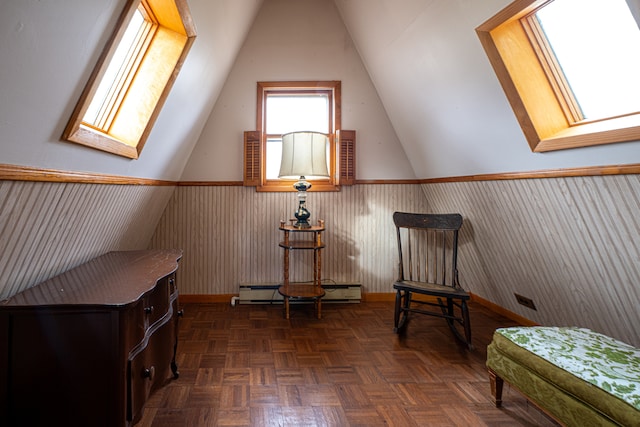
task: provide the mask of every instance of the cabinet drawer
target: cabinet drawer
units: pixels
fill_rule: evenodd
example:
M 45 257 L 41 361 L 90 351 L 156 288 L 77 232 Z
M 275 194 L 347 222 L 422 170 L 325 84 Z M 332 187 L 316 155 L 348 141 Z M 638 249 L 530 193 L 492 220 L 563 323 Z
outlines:
M 147 328 L 154 324 L 168 312 L 170 300 L 170 275 L 159 280 L 155 288 L 143 296 L 142 301 L 142 307 L 145 317 L 145 324 Z
M 159 280 L 154 288 L 142 296 L 133 309 L 125 312 L 123 323 L 126 327 L 128 337 L 126 340 L 129 349 L 139 345 L 148 333 L 148 330 L 169 311 L 171 282 L 176 282 L 173 274 Z
M 177 291 L 177 287 L 176 276 L 175 272 L 167 277 L 169 284 L 169 291 L 171 295 L 174 295 Z
M 146 345 L 130 356 L 127 366 L 128 381 L 127 417 L 129 421 L 137 420 L 146 401 L 152 392 L 164 385 L 168 380 L 174 377 L 172 366 L 175 356 L 174 350 L 176 345 L 177 333 L 174 319 L 169 319 L 153 332 Z

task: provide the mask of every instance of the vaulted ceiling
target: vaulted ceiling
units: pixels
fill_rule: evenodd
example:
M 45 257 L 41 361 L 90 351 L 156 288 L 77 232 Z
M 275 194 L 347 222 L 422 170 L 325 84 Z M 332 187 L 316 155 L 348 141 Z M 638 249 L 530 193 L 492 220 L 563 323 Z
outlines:
M 475 33 L 475 28 L 508 4 L 509 0 L 286 0 L 188 0 L 199 35 L 139 160 L 131 161 L 60 141 L 63 128 L 125 2 L 77 1 L 60 3 L 28 1 L 2 3 L 0 17 L 0 88 L 4 102 L 0 106 L 0 134 L 3 146 L 1 163 L 175 180 L 196 175 L 205 180 L 236 180 L 241 149 L 228 147 L 239 142 L 240 133 L 254 126 L 255 81 L 293 79 L 312 76 L 311 71 L 297 72 L 319 55 L 333 72 L 320 67 L 316 79 L 354 80 L 344 87 L 345 114 L 353 119 L 344 126 L 358 130 L 359 175 L 368 178 L 426 178 L 630 163 L 640 148 L 640 141 L 542 154 L 531 153 Z M 185 171 L 193 152 L 201 153 L 216 149 L 210 156 L 225 157 L 232 167 L 218 167 L 215 174 L 198 172 L 202 165 Z M 224 116 L 225 108 L 229 116 L 242 116 L 232 134 L 202 132 Z M 273 67 L 274 53 L 284 51 L 297 53 L 284 68 Z M 296 29 L 300 23 L 319 33 L 336 33 L 340 37 L 314 34 L 300 36 Z M 210 137 L 227 139 L 210 146 Z M 237 92 L 246 86 L 248 98 Z M 356 88 L 356 82 L 372 86 Z

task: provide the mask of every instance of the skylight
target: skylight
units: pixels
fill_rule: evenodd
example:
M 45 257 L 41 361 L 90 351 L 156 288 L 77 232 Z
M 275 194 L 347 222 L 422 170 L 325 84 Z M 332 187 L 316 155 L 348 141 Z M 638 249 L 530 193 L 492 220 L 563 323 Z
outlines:
M 128 74 L 132 72 L 134 58 L 139 45 L 136 41 L 143 33 L 148 23 L 137 8 L 115 52 L 92 100 L 88 109 L 83 118 L 83 122 L 90 124 L 98 128 L 108 128 L 107 118 L 105 117 L 113 105 L 117 103 L 119 96 L 121 81 L 126 79 Z
M 640 67 L 640 17 L 632 15 L 629 6 L 637 3 L 624 0 L 515 0 L 475 29 L 478 35 L 532 151 L 541 152 L 640 140 Z
M 585 120 L 595 120 L 640 112 L 640 38 L 640 30 L 625 0 L 556 0 L 546 5 L 536 12 L 536 16 L 575 98 Z
M 196 36 L 192 18 L 186 0 L 139 0 L 127 2 L 109 40 L 93 70 L 64 131 L 62 139 L 132 159 L 138 158 L 150 134 L 155 121 Z

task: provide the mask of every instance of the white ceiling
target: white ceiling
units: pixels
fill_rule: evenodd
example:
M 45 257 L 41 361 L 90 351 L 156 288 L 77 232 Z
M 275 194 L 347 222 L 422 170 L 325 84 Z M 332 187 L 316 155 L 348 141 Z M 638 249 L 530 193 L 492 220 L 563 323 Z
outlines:
M 125 1 L 77 0 L 62 2 L 25 1 L 0 3 L 0 145 L 0 163 L 176 180 L 182 177 L 192 153 L 199 155 L 214 148 L 240 143 L 237 136 L 252 126 L 256 109 L 251 98 L 228 116 L 240 115 L 235 133 L 207 146 L 206 138 L 224 135 L 215 130 L 228 100 L 238 99 L 232 88 L 255 85 L 255 81 L 241 79 L 289 79 L 285 73 L 268 74 L 276 69 L 257 62 L 254 74 L 238 71 L 238 61 L 255 59 L 255 51 L 279 48 L 255 37 L 254 21 L 279 32 L 277 10 L 309 19 L 309 10 L 326 9 L 342 19 L 340 26 L 346 35 L 342 43 L 351 70 L 336 62 L 334 76 L 318 75 L 318 79 L 353 80 L 361 66 L 365 76 L 355 95 L 349 92 L 356 84 L 343 86 L 343 99 L 350 104 L 351 124 L 344 125 L 358 130 L 359 175 L 372 179 L 391 179 L 399 177 L 392 172 L 410 164 L 402 176 L 426 178 L 589 166 L 640 163 L 640 141 L 541 154 L 531 153 L 475 34 L 475 28 L 510 2 L 501 0 L 188 0 L 199 35 L 139 160 L 133 161 L 61 141 L 60 135 Z M 233 171 L 241 164 L 241 152 L 236 148 L 209 153 L 214 159 L 223 155 Z M 236 180 L 236 174 L 223 172 L 214 179 Z M 309 45 L 306 50 L 312 60 L 316 46 Z M 277 39 L 281 48 L 292 40 Z M 367 122 L 368 111 L 374 111 L 373 119 Z M 367 101 L 367 110 L 357 106 Z M 193 149 L 204 143 L 205 149 Z

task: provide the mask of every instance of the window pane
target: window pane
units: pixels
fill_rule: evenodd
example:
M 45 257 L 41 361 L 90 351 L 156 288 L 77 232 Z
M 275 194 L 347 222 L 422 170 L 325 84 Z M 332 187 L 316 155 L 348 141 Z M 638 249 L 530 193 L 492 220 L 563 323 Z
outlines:
M 126 67 L 130 54 L 131 49 L 135 47 L 134 43 L 145 22 L 143 17 L 139 10 L 136 10 L 127 28 L 101 81 L 89 107 L 83 118 L 83 122 L 99 127 L 102 127 L 98 122 L 98 116 L 100 112 L 109 102 L 107 98 L 117 80 Z
M 296 131 L 315 131 L 323 133 L 329 133 L 329 97 L 325 94 L 307 94 L 303 95 L 268 95 L 266 103 L 266 132 L 270 135 L 279 135 Z M 266 180 L 278 179 L 282 150 L 282 139 L 278 138 L 268 138 L 266 144 Z
M 266 114 L 266 130 L 267 134 L 282 134 L 295 131 L 315 131 L 324 133 L 328 133 L 329 116 L 328 99 L 328 95 L 308 95 L 294 96 L 270 95 L 267 97 Z
M 640 30 L 629 9 L 625 0 L 555 0 L 537 12 L 536 15 L 581 109 L 585 119 L 600 119 L 640 111 Z
M 266 145 L 266 179 L 270 180 L 273 179 L 278 179 L 280 167 L 282 152 L 282 138 L 268 138 Z
M 268 138 L 266 144 L 266 180 L 280 179 L 278 177 L 280 167 L 282 152 L 282 138 Z M 327 163 L 327 169 L 330 170 L 329 159 L 330 161 L 330 147 L 328 144 L 326 153 Z M 317 180 L 327 180 L 330 178 L 322 178 L 309 178 L 310 181 Z

